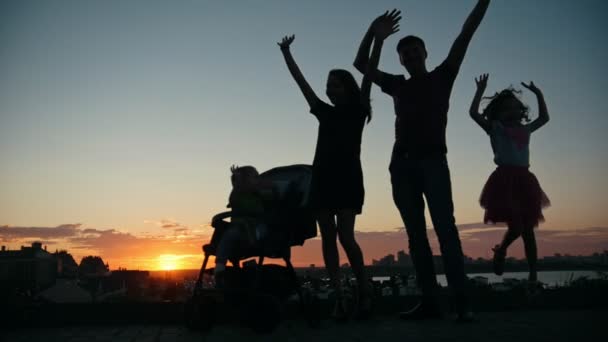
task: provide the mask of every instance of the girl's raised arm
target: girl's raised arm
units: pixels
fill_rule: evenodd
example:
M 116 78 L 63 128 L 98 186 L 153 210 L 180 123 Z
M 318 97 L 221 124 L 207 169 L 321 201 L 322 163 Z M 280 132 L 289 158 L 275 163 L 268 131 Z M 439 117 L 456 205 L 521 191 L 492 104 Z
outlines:
M 483 74 L 476 78 L 475 79 L 477 88 L 470 108 L 469 113 L 471 117 L 486 133 L 490 134 L 490 124 L 484 116 L 479 113 L 479 106 L 484 92 L 487 86 L 488 74 Z
M 546 124 L 549 120 L 549 116 L 546 104 L 542 93 L 540 89 L 536 87 L 532 81 L 528 84 L 522 83 L 520 84 L 531 91 L 536 95 L 538 103 L 539 110 L 539 114 L 538 118 L 531 122 L 528 126 L 531 132 L 533 132 L 541 127 Z

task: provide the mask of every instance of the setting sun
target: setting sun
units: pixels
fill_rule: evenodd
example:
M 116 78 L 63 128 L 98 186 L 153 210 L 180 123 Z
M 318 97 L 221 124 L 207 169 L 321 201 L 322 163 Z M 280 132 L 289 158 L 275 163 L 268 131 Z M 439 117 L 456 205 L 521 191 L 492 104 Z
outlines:
M 168 270 L 166 271 L 173 270 L 179 268 L 179 256 L 171 254 L 163 254 L 158 257 L 158 268 L 162 270 Z

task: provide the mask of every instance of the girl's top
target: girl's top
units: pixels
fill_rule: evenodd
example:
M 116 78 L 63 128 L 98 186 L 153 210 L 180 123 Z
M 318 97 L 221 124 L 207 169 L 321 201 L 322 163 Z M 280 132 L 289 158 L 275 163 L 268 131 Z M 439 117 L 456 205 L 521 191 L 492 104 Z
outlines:
M 491 122 L 491 129 L 489 134 L 494 155 L 494 161 L 496 165 L 504 165 L 529 167 L 529 145 L 531 132 L 527 125 L 507 126 L 496 120 Z

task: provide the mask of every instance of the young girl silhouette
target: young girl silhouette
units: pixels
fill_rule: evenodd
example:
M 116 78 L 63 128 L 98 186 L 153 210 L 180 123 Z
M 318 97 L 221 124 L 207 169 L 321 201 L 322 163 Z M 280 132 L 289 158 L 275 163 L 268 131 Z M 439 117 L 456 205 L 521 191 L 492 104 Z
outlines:
M 523 240 L 525 252 L 529 267 L 529 280 L 535 282 L 537 278 L 536 262 L 537 258 L 537 248 L 535 238 L 534 227 L 544 220 L 542 209 L 550 204 L 535 175 L 529 171 L 529 149 L 530 135 L 549 121 L 549 116 L 542 92 L 532 82 L 521 85 L 533 92 L 537 97 L 539 109 L 539 117 L 531 122 L 528 116 L 528 108 L 516 96 L 517 92 L 510 87 L 494 95 L 481 115 L 478 111 L 480 102 L 487 85 L 488 74 L 484 74 L 475 79 L 477 88 L 470 110 L 470 115 L 490 137 L 494 158 L 497 168 L 490 176 L 483 189 L 480 198 L 480 204 L 485 210 L 484 223 L 505 223 L 509 226 L 501 242 L 493 248 L 494 255 L 493 260 L 494 272 L 498 275 L 503 274 L 506 254 L 508 248 L 514 240 L 521 236 Z

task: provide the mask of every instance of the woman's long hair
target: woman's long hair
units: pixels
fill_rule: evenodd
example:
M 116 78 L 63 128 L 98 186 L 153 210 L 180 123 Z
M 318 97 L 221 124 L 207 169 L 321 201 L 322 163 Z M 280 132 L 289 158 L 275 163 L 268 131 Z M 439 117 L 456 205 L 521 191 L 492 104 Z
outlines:
M 370 100 L 361 98 L 361 90 L 355 79 L 352 74 L 348 71 L 343 69 L 332 69 L 329 73 L 329 77 L 334 77 L 338 79 L 342 84 L 345 88 L 347 100 L 350 106 L 356 104 L 358 109 L 359 107 L 366 118 L 368 123 L 371 121 L 372 115 Z

